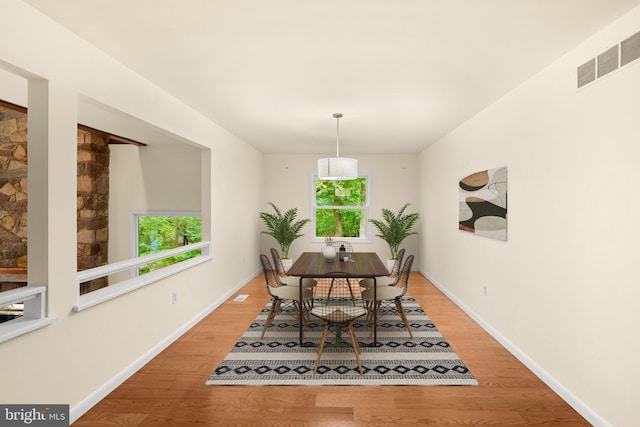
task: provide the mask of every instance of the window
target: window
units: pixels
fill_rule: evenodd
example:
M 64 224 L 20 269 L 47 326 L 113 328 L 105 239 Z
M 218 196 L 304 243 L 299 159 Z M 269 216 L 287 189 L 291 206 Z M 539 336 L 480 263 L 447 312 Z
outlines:
M 0 307 L 0 323 L 2 323 L 18 318 L 22 317 L 24 312 L 24 304 L 21 300 L 20 302 L 12 303 L 5 306 Z
M 198 212 L 173 212 L 169 213 L 155 212 L 147 212 L 143 213 L 133 213 L 136 224 L 137 235 L 135 241 L 135 256 L 139 257 L 202 241 L 201 240 L 202 220 Z M 160 260 L 147 264 L 138 268 L 138 274 L 142 275 L 178 262 L 195 257 L 201 254 L 201 250 L 198 249 Z
M 340 181 L 322 180 L 314 176 L 313 209 L 313 219 L 316 239 L 322 239 L 330 236 L 348 239 L 369 240 L 370 236 L 369 215 L 369 178 L 365 175 L 354 180 Z
M 5 317 L 0 325 L 0 343 L 4 342 L 21 335 L 43 327 L 53 322 L 55 318 L 46 316 L 47 287 L 40 286 L 29 285 L 0 293 L 0 305 L 4 310 L 8 307 L 15 307 L 20 313 L 9 313 L 9 317 Z

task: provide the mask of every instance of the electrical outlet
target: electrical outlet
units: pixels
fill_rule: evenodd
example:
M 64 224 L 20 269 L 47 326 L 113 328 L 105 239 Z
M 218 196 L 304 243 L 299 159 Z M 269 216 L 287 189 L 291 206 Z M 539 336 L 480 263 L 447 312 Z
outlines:
M 488 296 L 488 291 L 487 286 L 484 286 L 483 289 L 483 294 L 485 297 Z
M 172 304 L 176 304 L 177 302 L 177 292 L 173 292 L 172 295 Z

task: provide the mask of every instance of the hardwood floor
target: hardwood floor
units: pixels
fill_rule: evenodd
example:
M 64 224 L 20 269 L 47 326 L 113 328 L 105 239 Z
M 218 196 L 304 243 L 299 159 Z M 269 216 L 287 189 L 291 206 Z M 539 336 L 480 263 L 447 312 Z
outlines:
M 424 425 L 567 426 L 589 426 L 585 420 L 420 274 L 413 272 L 410 279 L 408 295 L 414 296 L 479 382 L 479 386 L 442 386 L 428 387 L 406 386 L 261 386 L 228 386 L 206 387 L 205 381 L 268 300 L 263 276 L 259 275 L 238 293 L 250 294 L 245 302 L 227 301 L 74 423 L 78 427 L 142 426 L 149 427 L 200 425 L 377 426 Z

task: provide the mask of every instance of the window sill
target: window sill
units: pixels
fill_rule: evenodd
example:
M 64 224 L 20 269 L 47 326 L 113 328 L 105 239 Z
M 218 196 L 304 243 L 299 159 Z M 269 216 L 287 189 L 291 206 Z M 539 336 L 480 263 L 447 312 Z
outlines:
M 333 237 L 331 238 L 335 241 L 345 241 L 354 244 L 369 244 L 373 241 L 369 238 L 363 238 L 357 237 L 359 238 L 347 237 Z M 310 239 L 311 243 L 321 243 L 324 245 L 325 241 L 324 238 L 323 238 L 314 237 Z
M 24 304 L 23 316 L 0 324 L 0 343 L 4 342 L 36 330 L 48 325 L 55 321 L 57 317 L 49 317 L 45 316 L 45 304 L 47 288 L 41 285 L 30 285 L 0 293 L 0 307 L 4 307 L 13 304 L 21 302 Z
M 78 304 L 72 308 L 76 313 L 99 304 L 106 302 L 133 291 L 195 266 L 211 260 L 211 256 L 198 256 L 163 268 L 152 272 L 117 283 L 108 286 L 80 296 Z
M 0 324 L 0 343 L 4 342 L 44 327 L 54 322 L 58 318 L 54 317 L 46 317 L 38 319 L 27 319 L 23 317 L 12 320 Z

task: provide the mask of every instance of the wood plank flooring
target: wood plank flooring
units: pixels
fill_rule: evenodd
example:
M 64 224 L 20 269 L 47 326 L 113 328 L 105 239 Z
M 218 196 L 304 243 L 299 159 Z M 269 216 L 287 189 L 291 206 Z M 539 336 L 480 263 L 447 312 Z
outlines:
M 408 295 L 414 296 L 479 382 L 479 386 L 442 386 L 428 387 L 406 386 L 228 386 L 206 387 L 205 381 L 268 300 L 262 275 L 258 276 L 237 293 L 250 294 L 245 302 L 227 301 L 75 422 L 75 427 L 114 427 L 118 426 L 167 427 L 197 425 L 344 426 L 459 425 L 530 426 L 589 426 L 585 420 L 420 274 L 413 272 L 410 279 Z

